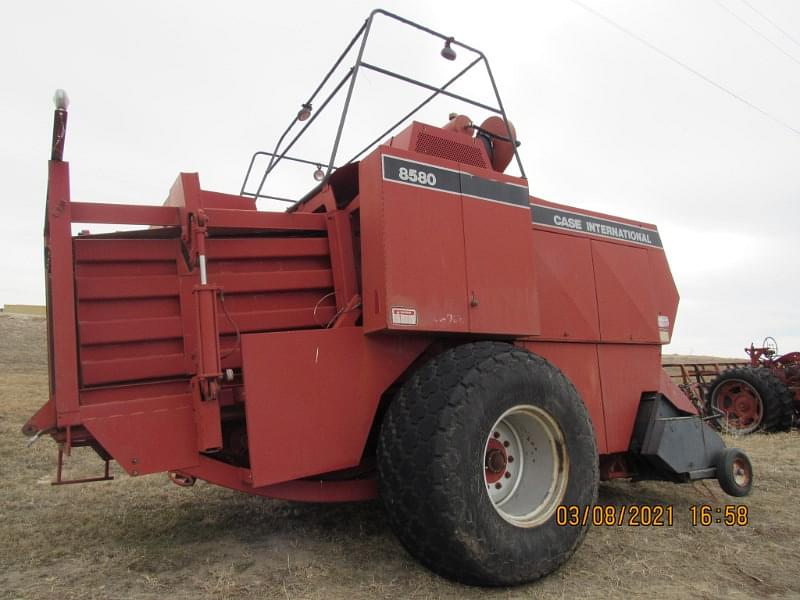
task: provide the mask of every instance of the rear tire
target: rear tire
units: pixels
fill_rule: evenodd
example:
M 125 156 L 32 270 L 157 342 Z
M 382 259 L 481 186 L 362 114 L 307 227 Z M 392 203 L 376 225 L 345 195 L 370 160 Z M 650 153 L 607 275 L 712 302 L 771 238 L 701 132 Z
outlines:
M 746 367 L 729 369 L 716 378 L 711 384 L 708 394 L 711 410 L 715 408 L 726 414 L 718 420 L 721 431 L 737 435 L 745 435 L 761 430 L 769 432 L 789 430 L 791 424 L 793 409 L 793 397 L 791 392 L 782 381 L 767 369 Z
M 379 486 L 390 524 L 400 541 L 414 557 L 437 574 L 468 584 L 502 586 L 532 581 L 554 571 L 572 555 L 586 534 L 587 526 L 557 526 L 556 517 L 558 505 L 591 506 L 596 500 L 598 485 L 598 458 L 591 420 L 575 388 L 557 368 L 540 357 L 505 343 L 479 342 L 456 347 L 432 359 L 405 382 L 385 414 L 378 449 Z

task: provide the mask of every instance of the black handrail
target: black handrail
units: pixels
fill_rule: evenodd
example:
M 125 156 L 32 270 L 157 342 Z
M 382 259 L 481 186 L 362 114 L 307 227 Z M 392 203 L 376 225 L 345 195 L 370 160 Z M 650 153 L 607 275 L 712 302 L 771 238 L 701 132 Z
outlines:
M 506 126 L 507 140 L 514 140 L 514 155 L 522 178 L 527 178 L 517 149 L 519 144 L 514 137 L 488 61 L 482 52 L 451 37 L 382 9 L 374 9 L 306 102 L 301 105 L 301 111 L 290 123 L 278 140 L 273 152 L 258 151 L 252 155 L 239 195 L 260 198 L 288 199 L 265 195 L 261 193 L 268 176 L 283 159 L 326 167 L 323 183 L 333 171 L 358 73 L 361 67 L 429 90 L 433 93 L 346 163 L 351 164 L 405 121 L 439 95 L 445 95 L 501 115 Z M 366 62 L 363 58 L 373 21 L 379 14 L 443 40 L 450 46 L 454 46 L 477 55 L 473 61 L 443 85 L 437 87 Z M 349 83 L 330 157 L 327 163 L 322 163 L 289 157 L 287 153 L 349 80 Z M 497 103 L 496 108 L 448 91 L 446 89 L 479 62 L 484 63 Z M 361 38 L 355 63 L 318 108 L 311 114 L 313 102 L 347 55 Z M 261 155 L 271 156 L 255 193 L 246 190 L 256 158 Z M 287 145 L 281 147 L 290 132 L 297 122 L 308 121 Z

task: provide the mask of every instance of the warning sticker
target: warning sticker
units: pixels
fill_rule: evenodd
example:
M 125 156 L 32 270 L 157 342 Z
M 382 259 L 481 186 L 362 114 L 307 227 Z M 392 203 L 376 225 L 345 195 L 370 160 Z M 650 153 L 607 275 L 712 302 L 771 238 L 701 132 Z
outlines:
M 391 307 L 391 320 L 392 324 L 398 325 L 417 326 L 417 313 L 416 309 L 404 307 Z
M 657 319 L 658 319 L 659 336 L 661 343 L 670 343 L 670 338 L 669 328 L 670 322 L 669 317 L 665 315 L 658 315 Z

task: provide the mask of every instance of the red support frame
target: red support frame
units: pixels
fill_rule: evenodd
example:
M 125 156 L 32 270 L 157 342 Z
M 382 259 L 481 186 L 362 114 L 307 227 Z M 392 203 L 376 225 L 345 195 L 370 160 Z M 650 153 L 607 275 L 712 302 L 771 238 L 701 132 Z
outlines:
M 75 288 L 73 273 L 73 251 L 71 229 L 72 222 L 69 180 L 69 163 L 51 160 L 49 164 L 49 173 L 44 233 L 48 311 L 48 336 L 50 343 L 50 399 L 54 403 L 56 422 L 50 426 L 66 427 L 80 423 L 79 404 L 79 378 L 76 325 Z M 37 423 L 39 430 L 47 428 L 49 424 Z
M 344 311 L 358 293 L 358 284 L 354 259 L 354 249 L 350 214 L 343 211 L 326 212 L 326 221 L 328 232 L 328 238 L 335 292 L 336 304 L 337 309 L 340 313 Z
M 179 226 L 179 213 L 176 208 L 161 206 L 147 206 L 116 204 L 73 202 L 71 206 L 71 223 L 89 223 L 164 226 Z

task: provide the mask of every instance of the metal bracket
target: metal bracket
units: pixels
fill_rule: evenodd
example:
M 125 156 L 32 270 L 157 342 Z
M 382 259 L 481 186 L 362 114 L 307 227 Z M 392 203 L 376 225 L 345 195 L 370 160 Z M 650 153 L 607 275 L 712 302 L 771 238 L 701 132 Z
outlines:
M 26 446 L 28 448 L 32 447 L 45 432 L 46 434 L 46 430 L 40 430 L 33 435 L 34 436 L 29 437 L 27 441 Z
M 58 453 L 56 476 L 56 480 L 51 482 L 51 485 L 63 485 L 113 480 L 115 478 L 110 475 L 110 459 L 104 459 L 104 472 L 103 476 L 77 479 L 71 479 L 67 480 L 63 479 L 63 458 L 65 453 L 63 449 L 59 448 Z

